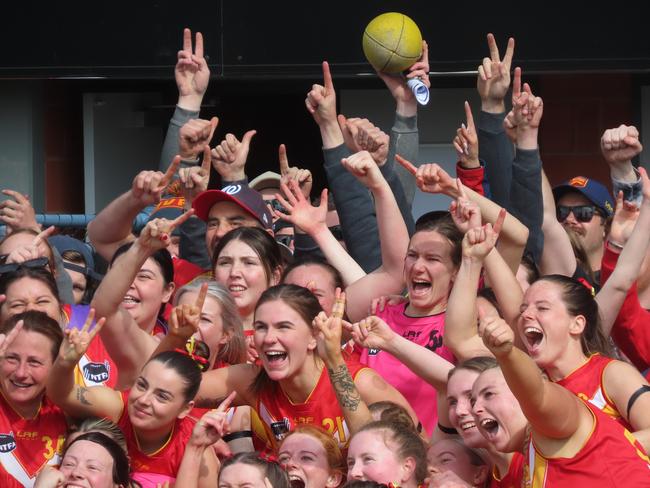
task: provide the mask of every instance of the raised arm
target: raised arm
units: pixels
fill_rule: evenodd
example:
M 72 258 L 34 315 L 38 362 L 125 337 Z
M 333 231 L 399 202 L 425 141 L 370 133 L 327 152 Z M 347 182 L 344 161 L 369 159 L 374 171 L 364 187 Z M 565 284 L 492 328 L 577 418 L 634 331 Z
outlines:
M 403 265 L 409 242 L 409 237 L 407 229 L 396 201 L 386 181 L 368 152 L 363 151 L 343 160 L 342 164 L 363 184 L 368 188 L 374 197 L 381 250 L 382 264 L 379 268 L 346 288 L 348 303 L 347 313 L 350 319 L 355 321 L 365 316 L 373 299 L 379 296 L 400 293 L 403 289 Z
M 108 418 L 114 422 L 118 422 L 123 407 L 120 393 L 104 386 L 97 386 L 90 388 L 82 387 L 75 384 L 74 375 L 75 367 L 86 351 L 90 343 L 98 332 L 102 329 L 105 319 L 99 319 L 91 330 L 91 325 L 95 316 L 95 310 L 91 309 L 81 330 L 73 328 L 65 331 L 65 337 L 61 345 L 59 354 L 51 369 L 46 386 L 47 396 L 62 409 L 69 416 L 80 418 L 95 416 Z
M 180 164 L 180 156 L 176 156 L 165 173 L 158 171 L 142 171 L 134 179 L 130 190 L 108 204 L 88 225 L 88 237 L 99 254 L 106 260 L 110 261 L 116 249 L 125 242 L 133 241 L 134 237 L 131 231 L 133 221 L 140 211 L 148 206 L 157 204 L 160 200 L 163 192 L 176 172 Z
M 363 400 L 343 358 L 341 346 L 342 340 L 342 320 L 345 310 L 345 293 L 341 293 L 337 288 L 336 300 L 330 318 L 322 311 L 313 321 L 314 325 L 319 332 L 318 341 L 318 353 L 325 363 L 330 381 L 335 393 L 340 407 L 352 435 L 357 432 L 372 419 L 368 406 Z
M 460 196 L 456 179 L 452 178 L 437 164 L 433 163 L 423 165 L 417 168 L 403 158 L 397 155 L 396 160 L 411 172 L 415 177 L 417 186 L 421 191 L 429 193 L 442 193 L 454 199 Z M 502 229 L 498 246 L 499 250 L 511 269 L 515 274 L 520 263 L 528 236 L 528 229 L 512 215 L 507 213 Z M 463 187 L 468 199 L 476 203 L 480 209 L 482 221 L 494 225 L 499 217 L 501 207 L 489 199 L 466 187 Z
M 643 185 L 643 198 L 638 216 L 636 209 L 633 205 L 623 201 L 623 195 L 622 191 L 617 195 L 616 209 L 608 239 L 607 245 L 616 248 L 623 246 L 622 250 L 614 271 L 596 296 L 601 315 L 603 332 L 606 336 L 610 335 L 612 327 L 628 291 L 637 278 L 650 244 L 650 181 L 644 168 L 639 168 L 640 175 Z M 629 228 L 633 226 L 633 230 L 630 235 Z
M 101 338 L 108 352 L 117 365 L 119 373 L 118 386 L 125 387 L 131 385 L 142 366 L 156 348 L 158 341 L 146 331 L 140 328 L 128 311 L 122 308 L 121 304 L 131 285 L 141 271 L 142 266 L 149 257 L 158 250 L 164 248 L 169 244 L 171 231 L 192 215 L 190 210 L 173 221 L 163 219 L 155 219 L 147 224 L 138 238 L 126 252 L 115 260 L 96 292 L 91 305 L 96 309 L 98 314 L 106 317 L 106 327 L 102 329 Z M 170 283 L 169 296 L 174 289 Z M 145 273 L 144 279 L 148 278 Z
M 579 427 L 582 420 L 581 401 L 566 389 L 545 379 L 534 361 L 524 352 L 514 346 L 514 330 L 500 317 L 487 316 L 479 309 L 480 324 L 479 332 L 486 346 L 496 358 L 507 383 L 532 427 L 537 441 L 540 437 L 551 439 L 566 439 L 573 435 Z

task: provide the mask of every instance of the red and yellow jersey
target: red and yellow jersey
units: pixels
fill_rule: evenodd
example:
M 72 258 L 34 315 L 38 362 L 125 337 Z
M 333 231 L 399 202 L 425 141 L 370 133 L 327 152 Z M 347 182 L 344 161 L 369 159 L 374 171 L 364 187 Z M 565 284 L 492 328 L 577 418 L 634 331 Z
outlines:
M 118 377 L 118 372 L 115 364 L 109 355 L 101 339 L 100 335 L 96 335 L 90 343 L 88 349 L 75 368 L 75 383 L 80 386 L 86 387 L 99 386 L 106 386 L 112 388 L 116 388 Z M 75 328 L 80 329 L 83 327 L 90 309 L 90 306 L 74 305 L 64 305 L 63 310 L 67 320 L 67 329 Z
M 0 393 L 0 487 L 32 487 L 39 471 L 46 465 L 59 465 L 67 428 L 64 412 L 45 397 L 37 414 L 34 418 L 26 419 L 20 416 L 7 402 Z
M 537 449 L 531 435 L 524 453 L 524 477 L 522 486 L 528 488 L 575 488 L 580 487 L 601 488 L 632 487 L 638 488 L 650 487 L 650 460 L 640 444 L 630 432 L 589 402 L 584 402 L 593 415 L 594 423 L 591 434 L 577 454 L 570 458 L 551 458 L 543 456 Z
M 524 458 L 522 454 L 518 452 L 515 452 L 510 462 L 507 473 L 501 477 L 498 468 L 494 465 L 492 472 L 492 478 L 490 486 L 492 488 L 518 488 L 522 486 L 523 472 Z
M 261 422 L 257 423 L 254 415 L 252 419 L 253 429 L 256 435 L 256 442 L 262 439 L 266 441 L 265 449 L 275 451 L 282 439 L 299 424 L 314 424 L 323 428 L 331 434 L 341 447 L 346 447 L 348 443 L 350 434 L 335 393 L 331 385 L 327 372 L 324 367 L 315 387 L 304 403 L 293 403 L 287 396 L 277 383 L 259 394 L 256 402 L 255 411 Z M 346 362 L 350 373 L 353 380 L 366 367 L 358 362 Z
M 121 392 L 123 404 L 123 412 L 118 421 L 118 425 L 125 435 L 132 470 L 134 479 L 144 486 L 154 486 L 165 481 L 173 482 L 180 467 L 185 448 L 196 422 L 188 417 L 177 419 L 169 435 L 167 442 L 154 453 L 146 454 L 140 450 L 138 439 L 129 419 L 127 404 L 129 391 Z
M 593 405 L 603 412 L 611 417 L 628 430 L 632 430 L 630 425 L 620 414 L 615 404 L 608 396 L 604 384 L 604 374 L 607 367 L 615 360 L 596 353 L 589 357 L 588 361 L 566 377 L 561 380 L 557 381 L 557 383 L 570 391 L 583 400 Z

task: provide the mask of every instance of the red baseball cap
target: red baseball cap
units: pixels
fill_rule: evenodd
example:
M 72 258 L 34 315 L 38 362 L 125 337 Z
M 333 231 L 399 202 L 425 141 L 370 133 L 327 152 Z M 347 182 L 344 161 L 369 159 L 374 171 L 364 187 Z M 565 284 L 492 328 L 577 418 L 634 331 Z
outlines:
M 246 186 L 237 184 L 224 187 L 222 190 L 208 190 L 203 192 L 193 201 L 192 206 L 197 217 L 207 222 L 210 209 L 217 203 L 222 201 L 233 202 L 261 223 L 262 227 L 267 230 L 272 228 L 272 217 L 270 212 L 260 193 Z

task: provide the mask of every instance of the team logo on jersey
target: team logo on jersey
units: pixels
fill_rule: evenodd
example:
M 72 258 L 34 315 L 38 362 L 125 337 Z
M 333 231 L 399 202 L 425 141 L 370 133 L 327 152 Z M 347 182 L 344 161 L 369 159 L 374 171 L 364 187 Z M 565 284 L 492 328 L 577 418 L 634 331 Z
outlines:
M 290 420 L 285 416 L 282 420 L 270 423 L 270 426 L 274 436 L 275 436 L 276 440 L 281 441 L 289 433 L 290 429 Z
M 90 382 L 95 383 L 103 383 L 109 380 L 110 374 L 110 365 L 108 361 L 104 361 L 104 363 L 90 362 L 83 366 L 83 375 L 84 379 Z
M 369 348 L 368 351 L 368 355 L 371 356 L 376 356 L 380 351 L 379 349 Z
M 12 451 L 16 448 L 16 442 L 14 437 L 13 432 L 7 433 L 9 434 L 0 433 L 0 453 L 8 453 Z

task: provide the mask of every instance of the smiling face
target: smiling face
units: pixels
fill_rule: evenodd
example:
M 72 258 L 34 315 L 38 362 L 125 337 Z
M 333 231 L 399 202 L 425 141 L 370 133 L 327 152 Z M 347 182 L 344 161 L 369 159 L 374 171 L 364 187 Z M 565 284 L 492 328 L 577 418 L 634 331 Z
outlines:
M 220 201 L 212 206 L 209 212 L 206 229 L 206 244 L 209 254 L 212 260 L 214 250 L 217 244 L 222 237 L 231 230 L 241 227 L 261 227 L 260 222 L 238 205 L 230 201 Z
M 528 422 L 521 409 L 517 400 L 510 390 L 500 369 L 492 368 L 481 373 L 475 382 L 472 390 L 473 414 L 475 422 L 484 438 L 500 452 L 514 452 L 521 449 L 524 442 L 526 429 Z
M 386 441 L 386 434 L 378 430 L 370 430 L 360 432 L 352 437 L 349 447 L 347 460 L 348 468 L 348 480 L 358 480 L 373 481 L 386 484 L 391 483 L 397 483 L 401 486 L 407 486 L 406 481 L 412 479 L 412 469 L 408 469 L 407 464 L 396 456 L 397 446 L 390 442 Z
M 4 397 L 18 411 L 30 411 L 38 407 L 45 390 L 46 381 L 53 364 L 52 351 L 53 345 L 51 339 L 42 334 L 32 331 L 21 330 L 16 337 L 9 345 L 3 357 L 0 361 L 0 383 Z
M 409 302 L 409 312 L 418 315 L 427 315 L 443 311 L 446 307 L 447 300 L 457 271 L 451 257 L 452 245 L 449 240 L 436 231 L 419 231 L 411 239 L 404 264 L 403 276 L 408 290 Z
M 176 419 L 184 417 L 192 408 L 194 402 L 187 402 L 184 396 L 186 381 L 173 369 L 156 360 L 152 360 L 145 365 L 131 390 L 129 394 L 127 407 L 130 420 L 136 431 L 151 432 L 164 431 L 171 429 Z
M 585 321 L 583 316 L 574 317 L 569 314 L 563 300 L 561 285 L 543 280 L 534 283 L 525 293 L 517 326 L 517 330 L 529 354 L 540 368 L 549 368 L 557 364 L 568 354 L 582 354 L 581 349 L 580 338 L 585 326 Z
M 486 443 L 485 439 L 481 434 L 476 424 L 472 413 L 471 398 L 472 388 L 475 381 L 479 377 L 479 372 L 467 369 L 457 368 L 449 379 L 447 386 L 447 395 L 448 413 L 449 419 L 452 425 L 459 433 L 466 444 L 471 447 L 484 447 Z
M 295 433 L 288 436 L 283 442 L 280 448 L 278 457 L 280 464 L 285 465 L 291 480 L 301 480 L 306 488 L 332 488 L 339 485 L 342 475 L 331 471 L 328 462 L 327 454 L 322 443 L 313 436 L 302 433 Z
M 268 277 L 264 266 L 259 256 L 252 247 L 240 240 L 231 240 L 221 251 L 217 259 L 214 271 L 215 280 L 222 284 L 229 292 L 235 301 L 242 318 L 248 317 L 252 314 L 261 295 L 269 286 L 276 284 L 277 276 Z
M 70 488 L 74 487 L 83 488 L 116 488 L 118 485 L 113 482 L 113 459 L 108 451 L 99 444 L 85 440 L 79 440 L 71 445 L 66 452 L 61 464 L 60 470 L 64 477 L 63 487 Z
M 317 343 L 310 326 L 297 311 L 282 300 L 270 300 L 259 306 L 255 312 L 254 331 L 253 341 L 264 368 L 270 379 L 277 381 L 289 379 L 299 373 L 308 360 L 313 359 Z
M 29 277 L 23 277 L 12 282 L 7 289 L 5 302 L 1 304 L 0 313 L 0 320 L 3 322 L 10 317 L 24 312 L 33 310 L 43 312 L 58 322 L 61 318 L 61 313 L 60 304 L 57 298 L 46 284 L 40 280 Z
M 153 258 L 148 258 L 137 274 L 133 282 L 129 288 L 123 300 L 121 305 L 133 318 L 137 322 L 139 327 L 146 331 L 151 331 L 155 324 L 161 305 L 169 301 L 174 289 L 174 284 L 170 283 L 166 285 L 164 279 L 161 268 Z

